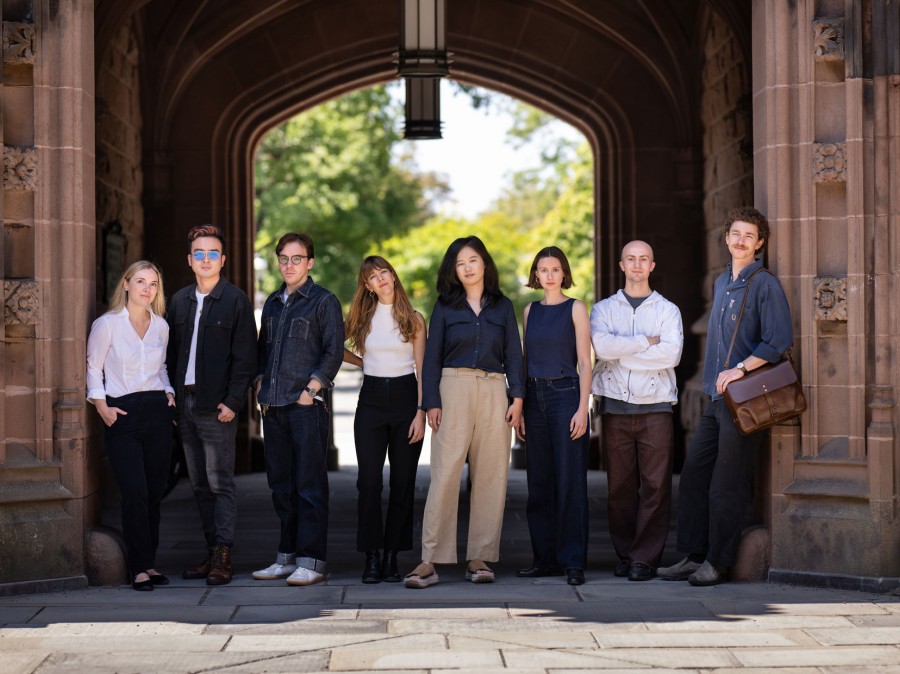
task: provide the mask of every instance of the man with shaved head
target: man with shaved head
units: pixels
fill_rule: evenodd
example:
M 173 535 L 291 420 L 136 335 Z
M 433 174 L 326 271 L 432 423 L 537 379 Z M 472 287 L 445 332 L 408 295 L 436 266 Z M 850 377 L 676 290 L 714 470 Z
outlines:
M 683 344 L 682 318 L 678 308 L 649 286 L 649 278 L 656 265 L 651 245 L 637 239 L 624 245 L 619 265 L 625 276 L 625 287 L 593 307 L 591 315 L 592 342 L 598 360 L 593 375 L 592 392 L 600 397 L 603 451 L 606 458 L 608 481 L 608 521 L 611 538 L 619 559 L 614 574 L 632 581 L 644 581 L 654 577 L 668 534 L 671 506 L 671 481 L 673 457 L 673 429 L 672 406 L 678 401 L 674 369 L 680 360 Z

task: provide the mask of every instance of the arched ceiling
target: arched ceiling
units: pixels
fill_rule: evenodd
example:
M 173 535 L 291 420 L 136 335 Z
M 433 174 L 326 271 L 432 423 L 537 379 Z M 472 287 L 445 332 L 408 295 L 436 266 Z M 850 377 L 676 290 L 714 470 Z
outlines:
M 584 107 L 606 108 L 606 115 L 656 133 L 677 144 L 690 145 L 694 136 L 696 51 L 694 37 L 704 0 L 456 0 L 448 3 L 448 46 L 454 53 L 454 76 L 513 94 L 554 111 L 559 106 L 554 97 L 581 101 L 569 107 L 569 118 Z M 138 18 L 143 40 L 145 85 L 152 89 L 152 125 L 147 140 L 156 147 L 168 145 L 174 132 L 180 142 L 197 136 L 194 124 L 175 131 L 185 112 L 223 111 L 242 100 L 245 107 L 272 102 L 272 119 L 291 115 L 301 103 L 291 100 L 290 90 L 311 77 L 334 81 L 336 72 L 363 81 L 388 78 L 394 73 L 390 58 L 398 43 L 399 0 L 98 0 L 96 9 L 98 45 L 131 15 Z M 727 11 L 732 3 L 717 1 L 717 11 Z M 294 108 L 277 111 L 277 101 Z M 650 115 L 654 123 L 641 123 Z
M 390 80 L 396 75 L 391 55 L 399 46 L 400 0 L 96 0 L 95 11 L 98 63 L 103 57 L 103 47 L 124 23 L 131 22 L 140 46 L 146 221 L 153 234 L 145 242 L 150 254 L 189 223 L 216 221 L 244 240 L 253 240 L 252 151 L 264 132 L 292 115 L 349 90 Z M 596 154 L 596 222 L 604 251 L 614 250 L 617 240 L 651 223 L 665 222 L 681 199 L 696 200 L 696 159 L 700 142 L 699 98 L 702 55 L 699 36 L 711 9 L 737 25 L 738 36 L 750 32 L 746 0 L 455 0 L 448 2 L 447 44 L 453 56 L 452 76 L 464 82 L 488 87 L 538 106 L 575 125 L 588 137 Z M 235 275 L 246 283 L 253 276 L 248 255 Z

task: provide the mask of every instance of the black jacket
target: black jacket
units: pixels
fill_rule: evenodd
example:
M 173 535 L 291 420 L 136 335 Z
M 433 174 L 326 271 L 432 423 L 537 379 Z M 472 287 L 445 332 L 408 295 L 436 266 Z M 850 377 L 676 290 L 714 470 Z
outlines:
M 246 294 L 222 277 L 205 299 L 198 329 L 195 377 L 197 387 L 195 405 L 198 412 L 215 412 L 219 403 L 223 403 L 237 414 L 246 401 L 247 390 L 256 374 L 256 326 L 252 307 Z M 197 305 L 195 283 L 175 293 L 168 306 L 167 319 L 170 330 L 167 355 L 167 368 L 176 393 L 176 404 L 182 400 Z

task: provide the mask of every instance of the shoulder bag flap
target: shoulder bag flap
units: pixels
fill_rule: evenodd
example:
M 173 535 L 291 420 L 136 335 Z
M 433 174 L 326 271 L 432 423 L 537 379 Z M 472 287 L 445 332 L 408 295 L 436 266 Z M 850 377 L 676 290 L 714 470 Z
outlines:
M 797 381 L 797 376 L 791 362 L 786 359 L 776 364 L 769 363 L 752 371 L 742 378 L 729 383 L 726 390 L 734 403 L 741 404 L 751 399 L 791 384 Z

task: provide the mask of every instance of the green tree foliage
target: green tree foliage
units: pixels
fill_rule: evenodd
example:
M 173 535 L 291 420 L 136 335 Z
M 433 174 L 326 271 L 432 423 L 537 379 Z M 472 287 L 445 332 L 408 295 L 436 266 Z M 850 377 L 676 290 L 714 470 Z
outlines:
M 437 216 L 403 234 L 399 234 L 371 247 L 369 251 L 382 253 L 396 268 L 415 305 L 428 315 L 436 299 L 435 283 L 441 259 L 448 245 L 456 238 L 474 234 L 482 239 L 497 263 L 502 289 L 513 302 L 520 317 L 526 303 L 541 298 L 541 293 L 524 287 L 535 254 L 545 246 L 556 245 L 564 251 L 569 259 L 576 285 L 567 292 L 591 305 L 594 301 L 593 209 L 593 159 L 587 141 L 576 144 L 555 134 L 547 127 L 553 118 L 518 101 L 507 108 L 515 120 L 510 135 L 515 143 L 541 142 L 541 164 L 512 173 L 509 183 L 490 209 L 475 220 Z
M 312 109 L 272 130 L 262 142 L 257 155 L 257 250 L 269 266 L 262 289 L 269 293 L 281 283 L 274 259 L 274 245 L 280 235 L 289 231 L 308 231 L 316 242 L 316 265 L 312 275 L 347 304 L 353 296 L 358 265 L 365 254 L 382 254 L 394 265 L 415 306 L 428 316 L 436 299 L 436 276 L 443 254 L 454 239 L 474 234 L 483 240 L 497 263 L 503 292 L 513 301 L 519 317 L 526 303 L 540 298 L 541 293 L 524 287 L 533 257 L 540 248 L 553 244 L 562 248 L 569 258 L 577 286 L 568 292 L 590 304 L 593 300 L 593 160 L 586 141 L 579 145 L 559 136 L 549 125 L 553 118 L 533 108 L 478 89 L 462 90 L 477 106 L 502 105 L 515 119 L 509 136 L 514 143 L 540 143 L 541 164 L 514 172 L 492 207 L 475 219 L 430 215 L 429 209 L 447 196 L 447 184 L 438 176 L 416 172 L 413 157 L 395 152 L 403 115 L 382 86 L 355 92 Z
M 475 235 L 482 239 L 498 267 L 501 289 L 516 304 L 519 315 L 530 291 L 522 286 L 528 278 L 517 276 L 517 270 L 527 234 L 520 220 L 503 213 L 487 213 L 474 222 L 463 218 L 434 217 L 407 234 L 389 238 L 369 252 L 377 251 L 388 259 L 395 268 L 415 306 L 428 316 L 437 298 L 436 283 L 438 270 L 443 256 L 451 242 L 458 238 Z
M 268 273 L 262 274 L 262 290 L 271 293 L 281 282 L 274 256 L 274 246 L 280 236 L 289 231 L 304 231 L 311 235 L 316 244 L 316 266 L 312 272 L 316 281 L 334 291 L 343 302 L 348 302 L 354 291 L 359 263 L 372 243 L 409 230 L 429 216 L 423 190 L 435 191 L 435 185 L 415 175 L 408 162 L 392 162 L 392 148 L 401 139 L 395 129 L 399 128 L 402 112 L 391 100 L 384 87 L 375 87 L 354 92 L 316 107 L 278 126 L 265 136 L 258 149 L 256 160 L 256 196 L 257 230 L 256 249 L 267 265 Z

